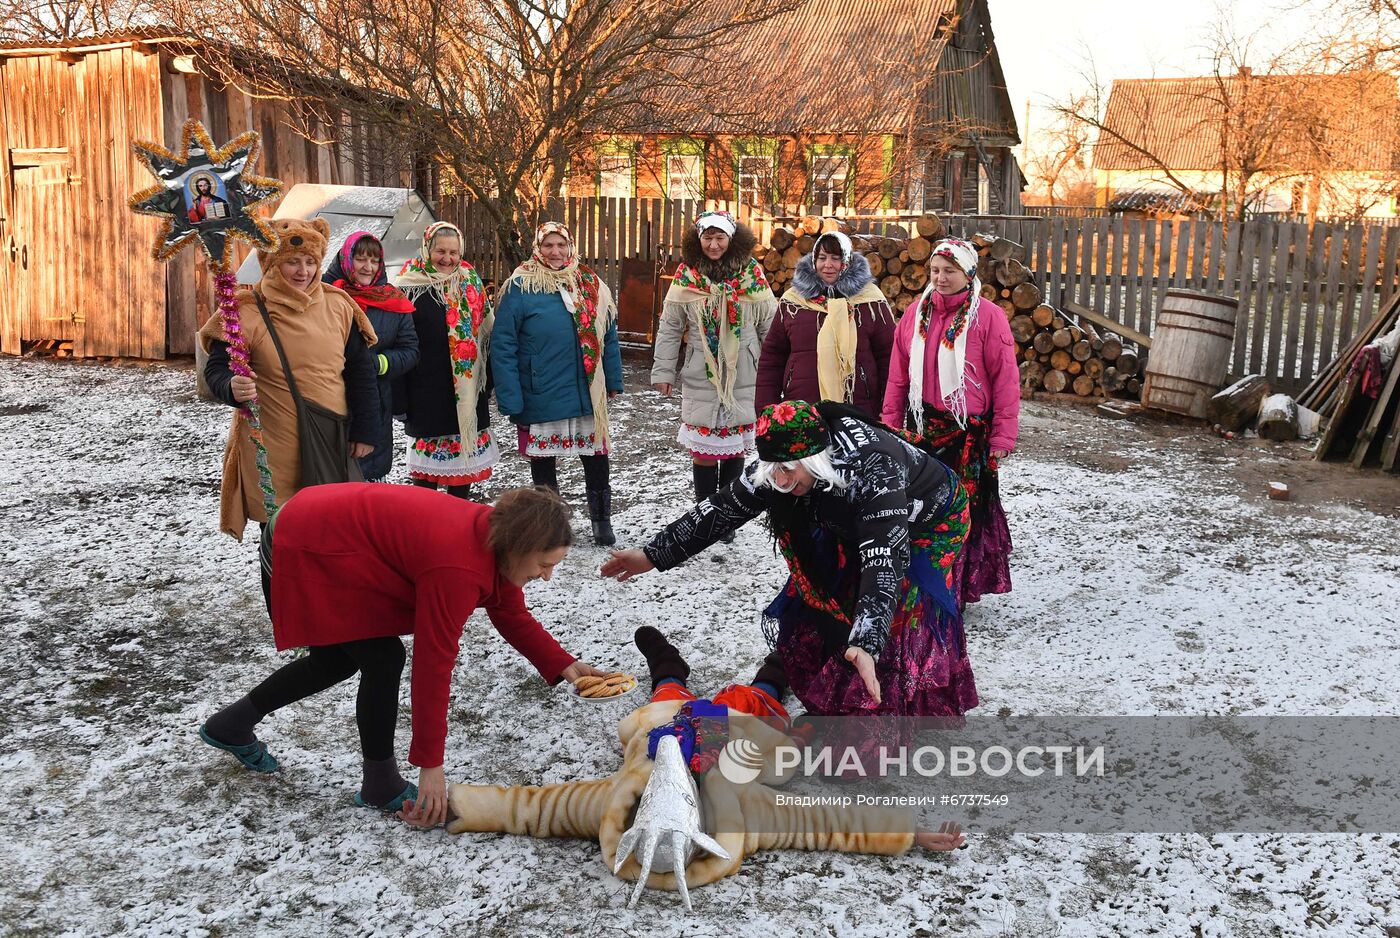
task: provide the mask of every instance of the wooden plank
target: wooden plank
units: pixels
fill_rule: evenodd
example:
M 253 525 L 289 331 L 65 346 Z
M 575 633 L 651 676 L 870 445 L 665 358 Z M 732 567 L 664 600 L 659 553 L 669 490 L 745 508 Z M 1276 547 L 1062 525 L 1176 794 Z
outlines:
M 1366 237 L 1365 264 L 1362 274 L 1362 287 L 1360 295 L 1358 326 L 1369 324 L 1377 315 L 1376 302 L 1379 298 L 1377 286 L 1380 275 L 1381 250 L 1384 238 L 1382 229 L 1377 226 L 1367 226 Z
M 1141 219 L 1129 219 L 1126 223 L 1128 237 L 1126 250 L 1125 267 L 1126 272 L 1124 305 L 1118 318 L 1122 322 L 1136 329 L 1141 313 L 1141 292 L 1142 270 L 1141 266 L 1142 232 L 1143 225 Z
M 164 266 L 144 251 L 123 251 L 122 263 L 127 267 L 132 301 L 140 317 L 139 334 L 139 356 L 145 359 L 158 360 L 167 357 L 167 315 Z M 160 140 L 164 135 L 161 107 L 161 55 L 134 53 L 128 60 L 129 138 Z M 132 193 L 145 178 L 145 170 L 128 147 L 121 147 L 124 164 L 121 171 L 122 188 L 113 201 L 116 206 L 125 208 L 119 193 Z M 156 238 L 159 225 L 158 220 L 125 212 L 130 224 L 131 240 L 127 243 L 152 244 Z
M 1096 248 L 1096 259 L 1094 273 L 1094 290 L 1097 309 L 1107 309 L 1108 277 L 1108 258 L 1109 238 L 1111 227 L 1111 220 L 1107 218 L 1099 218 L 1095 226 Z
M 1380 302 L 1380 308 L 1384 309 L 1387 299 L 1397 291 L 1397 265 L 1400 261 L 1400 226 L 1391 226 L 1386 229 L 1386 236 L 1382 264 L 1379 290 Z
M 1260 372 L 1264 368 L 1265 358 L 1264 344 L 1271 287 L 1272 261 L 1276 238 L 1277 225 L 1267 222 L 1259 222 L 1257 226 L 1259 234 L 1253 277 L 1249 343 L 1250 353 L 1250 373 Z
M 1062 293 L 1062 302 L 1072 300 L 1078 301 L 1077 288 L 1079 281 L 1079 268 L 1080 246 L 1083 227 L 1081 219 L 1071 218 L 1065 220 L 1064 279 Z
M 1242 226 L 1237 223 L 1230 223 L 1226 232 L 1221 282 L 1221 294 L 1235 297 L 1238 303 L 1235 336 L 1232 346 L 1231 365 L 1231 373 L 1244 374 L 1243 333 L 1247 315 L 1247 305 L 1244 294 L 1239 285 L 1239 272 L 1241 268 L 1241 252 L 1243 248 L 1243 237 Z
M 1266 339 L 1267 355 L 1265 369 L 1265 374 L 1273 379 L 1290 380 L 1291 376 L 1283 367 L 1284 350 L 1292 340 L 1292 336 L 1286 334 L 1284 326 L 1284 309 L 1289 290 L 1287 277 L 1293 238 L 1296 228 L 1294 223 L 1276 223 L 1275 230 L 1277 242 L 1273 266 L 1273 275 L 1270 280 L 1269 324 Z
M 1232 357 L 1234 373 L 1249 374 L 1248 347 L 1249 330 L 1253 309 L 1254 273 L 1257 255 L 1260 224 L 1256 222 L 1237 222 L 1232 223 L 1232 230 L 1237 232 L 1239 240 L 1237 255 L 1232 259 L 1235 264 L 1235 279 L 1237 295 L 1239 301 Z
M 17 265 L 10 261 L 11 244 L 18 244 L 18 234 L 15 230 L 14 183 L 10 161 L 2 157 L 10 151 L 10 129 L 12 102 L 25 101 L 17 82 L 12 86 L 13 70 L 8 64 L 14 60 L 0 59 L 0 255 L 0 311 L 0 354 L 16 355 L 21 352 L 19 333 L 19 302 L 17 275 Z
M 1350 225 L 1347 236 L 1347 251 L 1343 266 L 1343 277 L 1344 291 L 1340 309 L 1339 330 L 1339 347 L 1344 347 L 1361 325 L 1357 320 L 1356 303 L 1363 260 L 1363 234 L 1362 227 L 1358 225 Z
M 1201 290 L 1205 289 L 1205 278 L 1207 243 L 1207 237 L 1211 230 L 1211 224 L 1197 219 L 1193 224 L 1193 243 L 1190 260 L 1190 272 L 1188 282 L 1189 288 Z
M 1153 220 L 1142 220 L 1143 238 L 1140 285 L 1140 297 L 1135 328 L 1143 334 L 1150 334 L 1152 327 L 1152 306 L 1155 295 L 1153 281 L 1155 274 L 1157 222 Z
M 1383 418 L 1387 416 L 1396 394 L 1397 385 L 1400 385 L 1400 367 L 1391 367 L 1382 392 L 1373 404 L 1369 413 L 1358 434 L 1350 457 L 1353 467 L 1360 469 L 1364 464 L 1380 429 Z
M 1165 298 L 1165 294 L 1171 283 L 1171 271 L 1173 236 L 1175 230 L 1172 220 L 1162 222 L 1158 240 L 1157 266 L 1153 302 L 1146 312 L 1150 320 L 1142 331 L 1152 334 L 1155 330 L 1156 318 Z
M 1322 364 L 1317 361 L 1318 335 L 1321 320 L 1320 299 L 1323 274 L 1325 267 L 1325 250 L 1328 227 L 1319 223 L 1311 226 L 1308 235 L 1308 252 L 1306 265 L 1303 269 L 1306 284 L 1301 302 L 1302 340 L 1300 355 L 1301 376 L 1309 380 L 1317 374 Z
M 1150 349 L 1152 345 L 1152 338 L 1146 334 L 1114 320 L 1109 317 L 1090 308 L 1076 302 L 1067 300 L 1063 304 L 1064 310 L 1092 323 L 1116 333 L 1123 338 L 1136 343 L 1144 349 Z
M 1183 220 L 1177 223 L 1177 234 L 1176 249 L 1173 255 L 1173 272 L 1172 281 L 1175 286 L 1182 288 L 1189 288 L 1189 258 L 1190 246 L 1193 230 L 1196 226 L 1196 222 Z
M 1118 212 L 1111 222 L 1111 231 L 1112 249 L 1108 261 L 1109 291 L 1109 301 L 1105 308 L 1108 315 L 1115 320 L 1122 320 L 1123 300 L 1121 293 L 1123 282 L 1123 268 L 1127 261 L 1124 240 L 1124 225 L 1122 214 Z
M 1346 229 L 1340 225 L 1332 225 L 1329 231 L 1328 260 L 1322 300 L 1323 314 L 1323 327 L 1319 358 L 1324 365 L 1334 360 L 1341 345 L 1337 341 L 1340 316 L 1341 299 L 1343 292 L 1341 281 L 1342 260 L 1347 236 Z
M 1293 223 L 1292 228 L 1292 242 L 1289 271 L 1289 288 L 1285 304 L 1285 356 L 1283 370 L 1285 381 L 1305 381 L 1312 375 L 1306 369 L 1301 367 L 1305 332 L 1303 306 L 1309 256 L 1309 231 L 1304 223 Z
M 1048 246 L 1049 260 L 1046 278 L 1046 300 L 1053 305 L 1058 305 L 1062 300 L 1065 281 L 1064 264 L 1066 237 L 1066 226 L 1064 218 L 1056 217 L 1051 222 Z
M 1081 221 L 1081 235 L 1079 240 L 1077 294 L 1081 305 L 1093 306 L 1093 281 L 1094 240 L 1098 219 L 1086 219 Z

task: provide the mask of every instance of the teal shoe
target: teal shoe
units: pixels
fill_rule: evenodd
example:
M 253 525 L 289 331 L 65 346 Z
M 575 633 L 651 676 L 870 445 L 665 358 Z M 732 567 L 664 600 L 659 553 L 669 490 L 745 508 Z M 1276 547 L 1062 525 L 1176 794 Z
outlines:
M 418 797 L 418 787 L 412 783 L 408 783 L 403 791 L 396 797 L 381 805 L 372 804 L 364 800 L 361 794 L 357 792 L 353 799 L 356 805 L 373 809 L 388 813 L 395 813 L 402 809 L 407 801 L 416 801 Z
M 201 740 L 211 746 L 231 753 L 247 768 L 256 772 L 269 773 L 276 771 L 280 765 L 268 750 L 266 745 L 255 738 L 253 743 L 241 745 L 228 744 L 216 739 L 209 734 L 205 725 L 201 725 L 198 732 Z

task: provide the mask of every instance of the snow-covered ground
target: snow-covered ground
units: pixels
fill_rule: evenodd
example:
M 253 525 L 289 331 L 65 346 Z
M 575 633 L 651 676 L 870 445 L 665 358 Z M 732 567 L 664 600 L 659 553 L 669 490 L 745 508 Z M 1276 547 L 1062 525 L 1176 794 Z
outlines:
M 893 858 L 772 852 L 749 859 L 738 876 L 695 891 L 696 913 L 687 917 L 673 894 L 649 893 L 635 911 L 625 909 L 628 888 L 605 871 L 595 843 L 416 831 L 351 805 L 358 773 L 351 684 L 271 717 L 260 730 L 285 767 L 273 777 L 252 775 L 196 740 L 199 721 L 277 666 L 256 580 L 253 548 L 216 533 L 217 471 L 229 414 L 194 398 L 190 370 L 0 359 L 0 641 L 0 795 L 4 801 L 0 934 L 629 935 L 1400 935 L 1400 836 L 976 836 L 958 853 Z M 1103 421 L 1089 409 L 1027 405 L 1020 453 L 1005 467 L 1004 492 L 1016 545 L 1013 594 L 986 599 L 969 614 L 970 649 L 985 710 L 1048 714 L 1394 714 L 1399 706 L 1400 482 L 1306 461 L 1302 448 L 1214 439 L 1185 424 Z M 747 674 L 764 651 L 755 616 L 784 574 L 758 529 L 673 571 L 619 584 L 595 576 L 603 551 L 580 545 L 551 581 L 528 588 L 532 607 L 572 652 L 595 663 L 642 671 L 630 634 L 643 622 L 661 626 L 690 657 L 701 690 Z M 530 784 L 608 775 L 617 765 L 614 726 L 625 707 L 582 703 L 547 688 L 483 621 L 473 620 L 455 681 L 446 771 L 450 780 Z M 621 541 L 637 544 L 689 502 L 688 460 L 671 446 L 677 403 L 636 391 L 615 407 L 614 500 Z M 528 480 L 521 459 L 507 456 L 487 492 Z M 582 505 L 582 475 L 574 464 L 562 472 L 565 495 Z M 1264 480 L 1291 481 L 1294 502 L 1266 501 Z M 644 371 L 629 362 L 629 388 L 644 385 Z

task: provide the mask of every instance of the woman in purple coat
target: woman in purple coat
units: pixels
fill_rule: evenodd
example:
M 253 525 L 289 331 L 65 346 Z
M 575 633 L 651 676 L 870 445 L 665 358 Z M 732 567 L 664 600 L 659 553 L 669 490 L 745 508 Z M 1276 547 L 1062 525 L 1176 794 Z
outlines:
M 850 404 L 878 416 L 884 398 L 896 322 L 886 298 L 874 282 L 867 259 L 853 250 L 851 239 L 838 231 L 821 235 L 811 253 L 799 260 L 791 286 L 782 297 L 762 350 L 757 374 L 756 405 L 759 409 L 782 400 L 828 400 Z

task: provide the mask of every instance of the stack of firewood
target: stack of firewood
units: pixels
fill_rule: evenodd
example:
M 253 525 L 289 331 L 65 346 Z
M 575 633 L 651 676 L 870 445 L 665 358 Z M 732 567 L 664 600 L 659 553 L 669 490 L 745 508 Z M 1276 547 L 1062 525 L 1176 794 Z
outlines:
M 851 234 L 854 249 L 865 255 L 877 284 L 898 316 L 923 291 L 928 282 L 927 261 L 935 244 L 944 234 L 943 222 L 934 215 L 925 215 L 915 222 L 916 235 L 908 240 Z M 774 292 L 780 295 L 790 285 L 798 260 L 812 250 L 818 237 L 825 232 L 848 229 L 848 225 L 840 219 L 806 216 L 790 226 L 775 227 L 767 244 L 755 248 L 754 255 L 761 261 Z
M 970 239 L 978 251 L 982 295 L 1004 310 L 1018 347 L 1022 388 L 1028 392 L 1042 391 L 1072 394 L 1082 398 L 1115 396 L 1139 398 L 1141 390 L 1141 371 L 1145 362 L 1136 347 L 1111 332 L 1100 332 L 1087 322 L 1078 322 L 1046 303 L 1034 272 L 1026 265 L 1026 249 L 1010 240 L 979 234 Z M 937 241 L 944 236 L 944 225 L 938 217 L 927 214 L 914 221 L 914 236 L 904 239 L 851 235 L 855 250 L 865 254 L 877 283 L 898 317 L 928 285 L 927 262 Z M 766 244 L 754 248 L 775 292 L 780 295 L 790 285 L 798 260 L 812 250 L 821 233 L 846 229 L 843 220 L 807 215 L 790 226 L 776 226 Z

